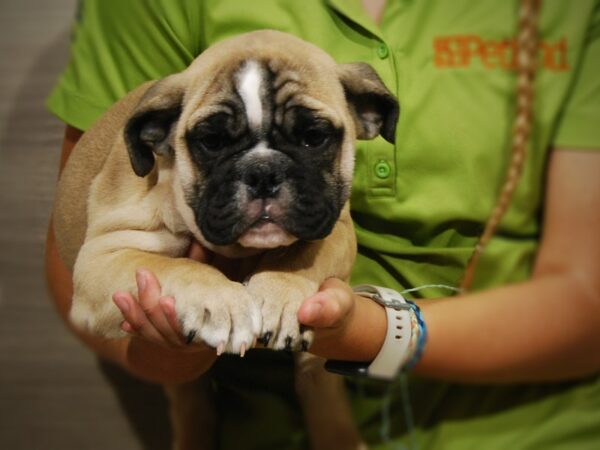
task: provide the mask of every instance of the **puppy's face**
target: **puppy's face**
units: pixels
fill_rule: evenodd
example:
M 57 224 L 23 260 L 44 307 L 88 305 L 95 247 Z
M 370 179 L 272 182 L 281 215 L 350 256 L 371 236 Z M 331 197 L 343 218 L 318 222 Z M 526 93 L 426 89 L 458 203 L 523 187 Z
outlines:
M 174 190 L 180 211 L 188 227 L 204 245 L 218 250 L 247 248 L 264 249 L 289 245 L 297 240 L 318 240 L 329 234 L 349 196 L 356 136 L 370 138 L 380 133 L 392 141 L 398 113 L 398 104 L 371 69 L 364 65 L 340 66 L 319 49 L 296 38 L 278 32 L 264 31 L 240 36 L 218 44 L 205 52 L 185 71 L 155 84 L 148 92 L 127 126 L 125 135 L 134 170 L 142 177 L 150 172 L 154 164 L 154 153 L 174 160 Z
M 184 180 L 187 204 L 194 210 L 195 220 L 204 239 L 215 245 L 229 245 L 237 243 L 245 247 L 270 248 L 291 244 L 295 239 L 308 240 L 322 239 L 331 231 L 348 196 L 352 165 L 352 150 L 344 139 L 346 132 L 344 111 L 311 90 L 311 85 L 324 82 L 278 60 L 248 58 L 220 71 L 206 93 L 186 107 L 185 112 L 191 112 L 185 119 L 184 142 L 186 157 L 178 161 L 193 168 L 193 175 Z M 339 86 L 334 86 L 339 92 L 343 104 L 343 94 Z

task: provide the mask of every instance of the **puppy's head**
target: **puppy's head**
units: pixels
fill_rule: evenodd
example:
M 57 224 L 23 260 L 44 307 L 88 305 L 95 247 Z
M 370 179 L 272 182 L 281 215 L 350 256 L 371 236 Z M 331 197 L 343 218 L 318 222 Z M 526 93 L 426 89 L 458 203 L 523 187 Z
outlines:
M 217 44 L 203 53 L 184 71 L 154 84 L 141 101 L 125 128 L 125 137 L 133 169 L 137 175 L 144 176 L 152 171 L 158 154 L 167 160 L 174 159 L 174 190 L 178 208 L 187 225 L 199 240 L 210 248 L 230 254 L 243 248 L 262 249 L 288 245 L 297 240 L 315 240 L 323 238 L 332 230 L 349 195 L 354 159 L 354 139 L 371 139 L 380 134 L 388 141 L 393 142 L 399 110 L 397 102 L 370 66 L 361 63 L 337 65 L 323 50 L 292 36 L 274 31 L 260 31 L 239 36 Z

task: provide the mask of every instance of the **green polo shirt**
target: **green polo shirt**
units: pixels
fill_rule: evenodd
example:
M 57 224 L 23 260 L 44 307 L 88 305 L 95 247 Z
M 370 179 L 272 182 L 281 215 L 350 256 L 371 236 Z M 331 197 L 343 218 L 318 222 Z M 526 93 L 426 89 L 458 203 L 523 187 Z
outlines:
M 505 177 L 515 105 L 515 44 L 518 2 L 490 0 L 389 0 L 380 27 L 371 22 L 361 8 L 359 0 L 216 0 L 138 1 L 98 0 L 84 2 L 75 30 L 71 60 L 48 101 L 49 108 L 64 121 L 85 131 L 111 104 L 140 83 L 184 69 L 204 48 L 229 36 L 257 29 L 271 28 L 295 34 L 323 48 L 340 62 L 363 61 L 372 65 L 402 105 L 395 146 L 380 139 L 358 142 L 351 204 L 360 248 L 352 282 L 378 284 L 398 289 L 432 284 L 457 285 Z M 550 147 L 556 146 L 595 150 L 600 148 L 600 2 L 580 0 L 572 5 L 555 1 L 543 2 L 539 25 L 540 35 L 535 104 L 535 126 L 522 178 L 503 222 L 481 259 L 474 286 L 482 289 L 529 278 L 540 236 L 544 173 Z M 418 445 L 421 449 L 594 448 L 600 444 L 600 382 L 596 379 L 575 383 L 502 387 L 454 385 L 410 378 L 409 387 Z M 222 448 L 301 448 L 304 442 L 295 400 L 290 388 L 289 356 L 258 353 L 245 359 L 225 357 L 215 366 L 223 412 Z M 390 443 L 380 437 L 383 385 L 348 381 L 358 422 L 373 448 L 391 448 L 408 439 L 399 386 L 392 386 Z M 428 288 L 419 294 L 426 297 L 448 295 L 448 290 Z

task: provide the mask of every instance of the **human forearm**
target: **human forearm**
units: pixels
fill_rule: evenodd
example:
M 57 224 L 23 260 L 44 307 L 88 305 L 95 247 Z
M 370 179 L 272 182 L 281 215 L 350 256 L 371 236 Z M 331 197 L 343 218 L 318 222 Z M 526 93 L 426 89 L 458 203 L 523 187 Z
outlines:
M 324 358 L 354 361 L 370 361 L 376 356 L 383 343 L 386 334 L 387 318 L 384 308 L 371 300 L 354 294 L 348 285 L 338 279 L 328 279 L 321 287 L 319 293 L 306 301 L 300 309 L 298 316 L 301 323 L 314 328 L 315 332 L 314 342 L 310 349 L 311 353 Z
M 593 291 L 586 288 L 587 284 L 567 272 L 541 275 L 527 282 L 452 298 L 424 300 L 418 301 L 428 328 L 428 339 L 422 359 L 412 371 L 422 376 L 461 382 L 504 383 L 509 382 L 550 381 L 582 377 L 600 371 L 600 301 L 593 297 Z M 318 318 L 311 317 L 307 303 L 300 311 L 300 321 L 317 327 L 316 340 L 310 351 L 325 358 L 360 361 L 370 361 L 376 356 L 382 344 L 387 325 L 383 308 L 371 300 L 353 295 L 341 281 L 329 281 L 314 299 L 322 303 Z M 339 313 L 347 307 L 347 313 Z
M 600 303 L 569 273 L 540 276 L 523 283 L 449 299 L 420 301 L 429 332 L 429 339 L 422 360 L 414 369 L 415 373 L 436 378 L 467 382 L 513 382 L 546 381 L 574 378 L 592 374 L 600 370 Z
M 595 152 L 558 149 L 552 152 L 548 167 L 546 201 L 544 207 L 543 236 L 531 280 L 520 284 L 437 302 L 423 302 L 426 321 L 430 322 L 430 339 L 422 363 L 416 368 L 418 372 L 432 376 L 471 381 L 496 381 L 501 382 L 563 379 L 588 375 L 600 371 L 600 268 L 598 257 L 600 253 L 600 196 L 600 180 L 597 175 L 600 171 L 600 152 Z
M 139 338 L 133 337 L 129 341 L 124 358 L 124 368 L 137 377 L 150 381 L 166 384 L 177 384 L 193 380 L 205 373 L 212 365 L 216 358 L 216 353 L 212 350 L 208 349 L 200 351 L 187 353 L 162 347 Z
M 214 351 L 186 353 L 180 351 L 168 349 L 136 337 L 131 337 L 115 340 L 106 340 L 77 331 L 78 337 L 99 356 L 118 365 L 136 377 L 146 381 L 164 384 L 176 384 L 186 382 L 197 378 L 209 369 L 215 359 Z
M 428 340 L 422 360 L 412 371 L 423 376 L 454 381 L 495 383 L 562 380 L 590 375 L 600 370 L 600 302 L 586 281 L 567 271 L 544 273 L 527 282 L 452 298 L 418 301 L 428 327 Z M 322 288 L 320 293 L 304 305 L 299 314 L 301 322 L 316 327 L 316 340 L 310 351 L 324 358 L 360 361 L 370 361 L 375 357 L 381 347 L 387 326 L 385 314 L 382 307 L 371 300 L 352 294 L 348 286 L 338 280 L 329 280 Z M 314 314 L 309 306 L 316 303 L 320 305 Z

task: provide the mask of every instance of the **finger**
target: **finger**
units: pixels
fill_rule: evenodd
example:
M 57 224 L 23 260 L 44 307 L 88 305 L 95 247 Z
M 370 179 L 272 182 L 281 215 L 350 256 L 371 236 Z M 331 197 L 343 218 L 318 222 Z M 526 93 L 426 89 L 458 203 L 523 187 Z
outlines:
M 180 324 L 175 311 L 174 300 L 172 297 L 161 297 L 158 302 L 158 304 L 151 313 L 151 319 L 161 334 L 171 345 L 179 347 L 186 345 L 186 339 L 182 334 Z
M 163 297 L 158 301 L 161 307 L 164 315 L 172 329 L 181 336 L 181 326 L 175 310 L 175 300 L 171 297 Z
M 339 326 L 347 317 L 351 311 L 353 306 L 353 293 L 349 286 L 341 281 L 336 279 L 330 279 L 323 283 L 319 292 L 305 301 L 300 308 L 298 312 L 298 321 L 304 325 L 316 328 L 330 328 Z
M 138 285 L 139 295 L 139 303 L 149 321 L 160 335 L 164 338 L 165 342 L 173 346 L 181 346 L 183 343 L 183 339 L 175 330 L 165 315 L 162 306 L 160 305 L 161 295 L 161 287 L 159 282 L 155 275 L 150 271 L 146 269 L 139 269 L 136 273 L 136 280 Z
M 148 319 L 138 302 L 128 293 L 124 292 L 118 292 L 113 295 L 113 300 L 122 313 L 124 319 L 129 325 L 132 331 L 128 331 L 127 325 L 123 330 L 132 334 L 135 334 L 145 339 L 158 343 L 164 343 L 164 339 Z
M 124 321 L 121 325 L 121 329 L 126 332 L 130 334 L 134 334 L 134 330 L 130 323 L 126 321 Z
M 146 311 L 150 310 L 159 303 L 158 302 L 161 295 L 161 287 L 159 282 L 155 275 L 148 269 L 141 268 L 136 271 L 136 281 L 138 289 L 138 300 L 143 310 Z
M 158 302 L 158 304 L 148 311 L 146 311 L 146 315 L 155 328 L 169 345 L 179 347 L 185 345 L 185 340 L 182 335 L 178 332 L 179 328 L 175 329 L 171 320 L 166 316 L 161 301 L 164 299 L 161 297 Z

